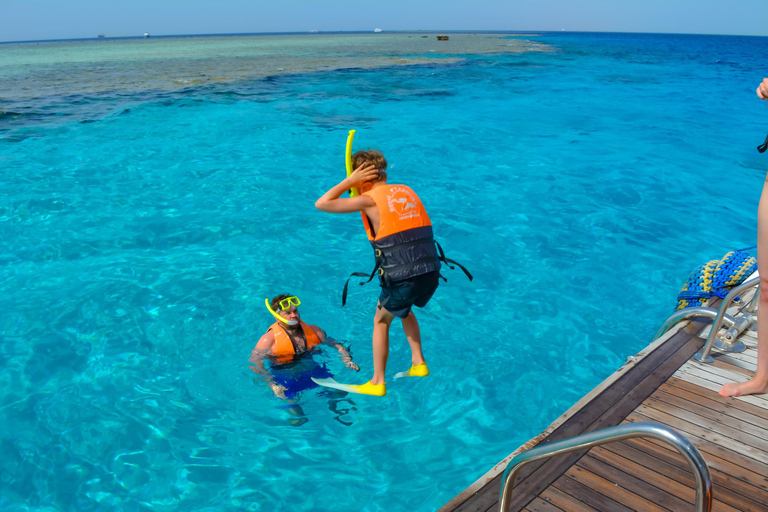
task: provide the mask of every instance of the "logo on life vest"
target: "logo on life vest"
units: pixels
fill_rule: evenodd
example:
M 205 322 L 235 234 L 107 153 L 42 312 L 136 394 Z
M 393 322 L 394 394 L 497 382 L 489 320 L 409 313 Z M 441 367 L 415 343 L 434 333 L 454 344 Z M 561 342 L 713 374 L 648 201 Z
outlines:
M 395 212 L 402 217 L 409 217 L 414 215 L 418 215 L 417 204 L 417 199 L 414 193 L 408 189 L 400 188 L 395 188 L 388 197 L 388 204 L 390 212 Z

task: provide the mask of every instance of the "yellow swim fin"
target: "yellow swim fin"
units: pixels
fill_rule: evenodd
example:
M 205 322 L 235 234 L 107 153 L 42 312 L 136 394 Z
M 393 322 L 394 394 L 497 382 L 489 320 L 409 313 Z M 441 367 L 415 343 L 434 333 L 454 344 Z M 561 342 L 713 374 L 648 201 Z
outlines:
M 429 375 L 429 371 L 427 366 L 425 362 L 423 362 L 418 365 L 414 365 L 408 370 L 404 372 L 400 372 L 395 375 L 394 379 L 405 377 L 425 377 Z
M 360 385 L 355 385 L 349 386 L 354 389 L 354 393 L 370 395 L 377 396 L 384 396 L 387 394 L 386 387 L 386 383 L 377 384 L 373 384 L 369 381 L 370 382 Z
M 320 379 L 312 377 L 312 380 L 318 385 L 351 393 L 362 394 L 377 396 L 385 396 L 387 392 L 385 383 L 373 385 L 369 382 L 361 385 L 352 385 L 339 383 L 331 378 Z

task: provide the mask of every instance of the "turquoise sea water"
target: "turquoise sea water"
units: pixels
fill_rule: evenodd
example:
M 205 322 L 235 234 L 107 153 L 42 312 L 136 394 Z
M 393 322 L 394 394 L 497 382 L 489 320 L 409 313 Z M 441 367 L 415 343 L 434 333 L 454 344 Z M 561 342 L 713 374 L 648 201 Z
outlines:
M 763 76 L 768 39 L 747 37 L 556 33 L 552 34 L 453 34 L 447 44 L 416 34 L 186 38 L 0 46 L 0 507 L 4 510 L 249 510 L 428 511 L 437 509 L 549 423 L 645 345 L 673 308 L 678 290 L 696 265 L 755 242 L 755 209 L 767 164 L 755 150 L 768 128 L 768 111 L 753 91 Z M 474 283 L 454 271 L 419 316 L 430 378 L 392 381 L 409 363 L 409 350 L 398 324 L 392 326 L 388 395 L 383 398 L 352 396 L 338 404 L 318 390 L 305 391 L 298 399 L 309 421 L 294 427 L 282 403 L 247 367 L 249 352 L 271 321 L 262 300 L 285 291 L 302 297 L 302 317 L 348 345 L 362 372 L 347 371 L 331 349 L 316 356 L 342 381 L 363 383 L 371 375 L 371 320 L 379 288 L 351 286 L 349 305 L 340 309 L 340 290 L 349 272 L 370 270 L 373 261 L 358 217 L 321 214 L 313 202 L 342 177 L 346 131 L 356 128 L 355 148 L 379 147 L 390 160 L 390 181 L 411 185 L 423 199 L 445 251 L 473 271 Z

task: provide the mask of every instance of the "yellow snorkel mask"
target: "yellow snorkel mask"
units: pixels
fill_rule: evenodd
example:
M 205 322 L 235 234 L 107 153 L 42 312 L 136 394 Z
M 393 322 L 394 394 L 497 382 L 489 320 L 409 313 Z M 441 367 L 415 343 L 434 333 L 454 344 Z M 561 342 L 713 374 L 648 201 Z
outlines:
M 291 296 L 281 300 L 279 303 L 280 309 L 281 311 L 290 308 L 292 305 L 297 307 L 301 304 L 299 298 L 295 296 Z M 271 306 L 268 298 L 265 298 L 265 303 L 266 307 L 271 314 L 278 320 L 283 323 L 293 326 L 298 324 L 300 322 L 293 320 L 287 320 L 273 310 Z

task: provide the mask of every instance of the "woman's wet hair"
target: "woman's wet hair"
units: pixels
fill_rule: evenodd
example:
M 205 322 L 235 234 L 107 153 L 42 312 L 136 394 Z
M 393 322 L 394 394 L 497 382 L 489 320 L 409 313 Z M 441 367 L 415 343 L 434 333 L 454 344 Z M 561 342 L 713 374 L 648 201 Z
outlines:
M 271 299 L 270 303 L 271 307 L 275 312 L 279 312 L 281 308 L 280 305 L 280 301 L 293 296 L 294 295 L 284 294 L 280 294 L 282 295 L 278 295 L 272 299 Z

